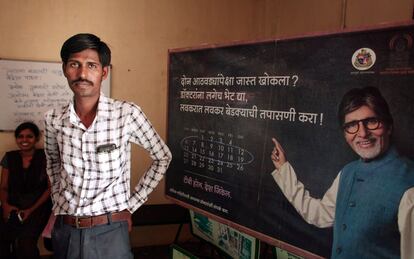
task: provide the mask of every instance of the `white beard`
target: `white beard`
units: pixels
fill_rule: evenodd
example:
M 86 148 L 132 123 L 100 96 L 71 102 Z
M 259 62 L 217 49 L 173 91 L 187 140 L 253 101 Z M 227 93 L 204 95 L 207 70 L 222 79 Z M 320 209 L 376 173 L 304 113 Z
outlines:
M 364 160 L 371 160 L 375 158 L 381 154 L 381 142 L 378 138 L 375 142 L 374 146 L 369 148 L 363 148 L 359 147 L 356 143 L 354 146 L 354 151 Z

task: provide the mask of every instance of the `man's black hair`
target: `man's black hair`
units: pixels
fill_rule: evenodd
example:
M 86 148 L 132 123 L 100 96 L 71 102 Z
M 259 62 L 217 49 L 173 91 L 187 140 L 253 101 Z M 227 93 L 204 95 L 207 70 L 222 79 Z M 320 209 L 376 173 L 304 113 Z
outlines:
M 371 108 L 375 112 L 376 116 L 384 122 L 388 126 L 393 126 L 393 119 L 386 101 L 378 89 L 374 87 L 365 87 L 363 88 L 355 88 L 348 91 L 343 97 L 338 109 L 338 120 L 341 127 L 344 122 L 346 114 L 354 111 L 365 105 Z
M 97 51 L 99 56 L 99 59 L 103 67 L 109 66 L 111 61 L 111 52 L 109 48 L 106 43 L 100 40 L 100 38 L 95 35 L 88 33 L 81 33 L 73 36 L 66 40 L 62 46 L 60 54 L 63 63 L 66 64 L 69 58 L 72 54 L 80 52 L 87 49 L 93 49 Z

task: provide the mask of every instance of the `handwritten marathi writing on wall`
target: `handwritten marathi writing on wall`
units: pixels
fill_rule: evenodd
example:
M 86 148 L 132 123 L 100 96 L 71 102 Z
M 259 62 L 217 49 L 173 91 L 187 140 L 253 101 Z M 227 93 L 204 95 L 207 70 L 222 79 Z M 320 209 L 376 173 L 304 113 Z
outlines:
M 57 70 L 54 69 L 50 70 L 46 68 L 40 69 L 12 69 L 6 70 L 6 81 L 7 83 L 6 94 L 11 101 L 19 108 L 28 108 L 53 107 L 57 104 L 59 105 L 67 102 L 68 96 L 72 95 L 63 76 L 61 69 Z M 53 82 L 49 84 L 45 81 L 45 77 L 49 77 L 51 76 L 63 78 L 61 83 Z
M 62 106 L 68 102 L 72 95 L 60 67 L 53 68 L 44 67 L 40 68 L 3 68 L 0 72 L 4 74 L 3 79 L 5 84 L 3 87 L 8 109 L 12 110 L 11 114 L 14 125 L 26 120 L 31 120 L 42 126 L 43 122 L 43 114 L 48 110 L 52 108 Z M 38 121 L 35 120 L 39 117 Z
M 0 85 L 2 92 L 0 96 L 0 130 L 13 130 L 20 123 L 24 121 L 32 121 L 38 124 L 39 128 L 43 128 L 43 121 L 44 113 L 48 110 L 61 107 L 67 104 L 73 95 L 63 74 L 61 62 L 24 61 L 20 60 L 10 60 L 0 59 Z M 101 90 L 108 96 L 110 92 L 110 73 L 107 79 L 103 81 Z

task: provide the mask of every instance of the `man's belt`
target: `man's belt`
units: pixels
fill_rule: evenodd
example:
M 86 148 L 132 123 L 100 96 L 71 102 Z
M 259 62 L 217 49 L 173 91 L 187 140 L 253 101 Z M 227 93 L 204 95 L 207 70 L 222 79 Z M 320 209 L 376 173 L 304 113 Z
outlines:
M 77 228 L 91 228 L 95 226 L 108 224 L 110 221 L 109 219 L 110 217 L 112 222 L 127 221 L 131 216 L 130 212 L 126 210 L 124 210 L 120 212 L 116 212 L 94 216 L 78 216 L 62 215 L 63 219 L 63 223 Z

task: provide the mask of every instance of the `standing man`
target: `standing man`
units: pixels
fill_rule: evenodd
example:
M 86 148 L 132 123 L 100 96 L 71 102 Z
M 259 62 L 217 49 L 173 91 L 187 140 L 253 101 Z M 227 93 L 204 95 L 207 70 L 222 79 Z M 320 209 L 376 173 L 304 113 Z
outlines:
M 73 99 L 65 107 L 48 111 L 45 116 L 45 150 L 47 158 L 47 170 L 50 180 L 54 214 L 57 216 L 52 235 L 55 258 L 80 258 L 87 259 L 112 258 L 133 258 L 130 246 L 128 233 L 132 225 L 131 214 L 143 204 L 162 178 L 171 160 L 170 151 L 139 107 L 132 103 L 111 99 L 101 94 L 101 84 L 108 76 L 111 54 L 107 45 L 96 36 L 91 34 L 77 34 L 68 39 L 62 46 L 61 53 L 64 74 L 74 95 Z M 136 143 L 146 149 L 154 161 L 142 177 L 132 193 L 130 191 L 130 142 Z
M 333 227 L 334 235 L 331 258 L 362 258 L 366 259 L 391 258 L 414 258 L 414 163 L 410 160 L 400 157 L 390 141 L 393 128 L 393 120 L 386 102 L 377 88 L 367 87 L 360 89 L 353 89 L 345 94 L 339 106 L 338 115 L 339 122 L 342 127 L 345 139 L 352 149 L 360 156 L 359 160 L 347 164 L 341 171 L 325 194 L 322 199 L 312 198 L 301 182 L 297 180 L 293 167 L 289 163 L 281 146 L 277 141 L 273 139 L 275 145 L 271 157 L 276 169 L 272 174 L 276 182 L 286 197 L 304 219 L 309 223 L 319 227 Z

